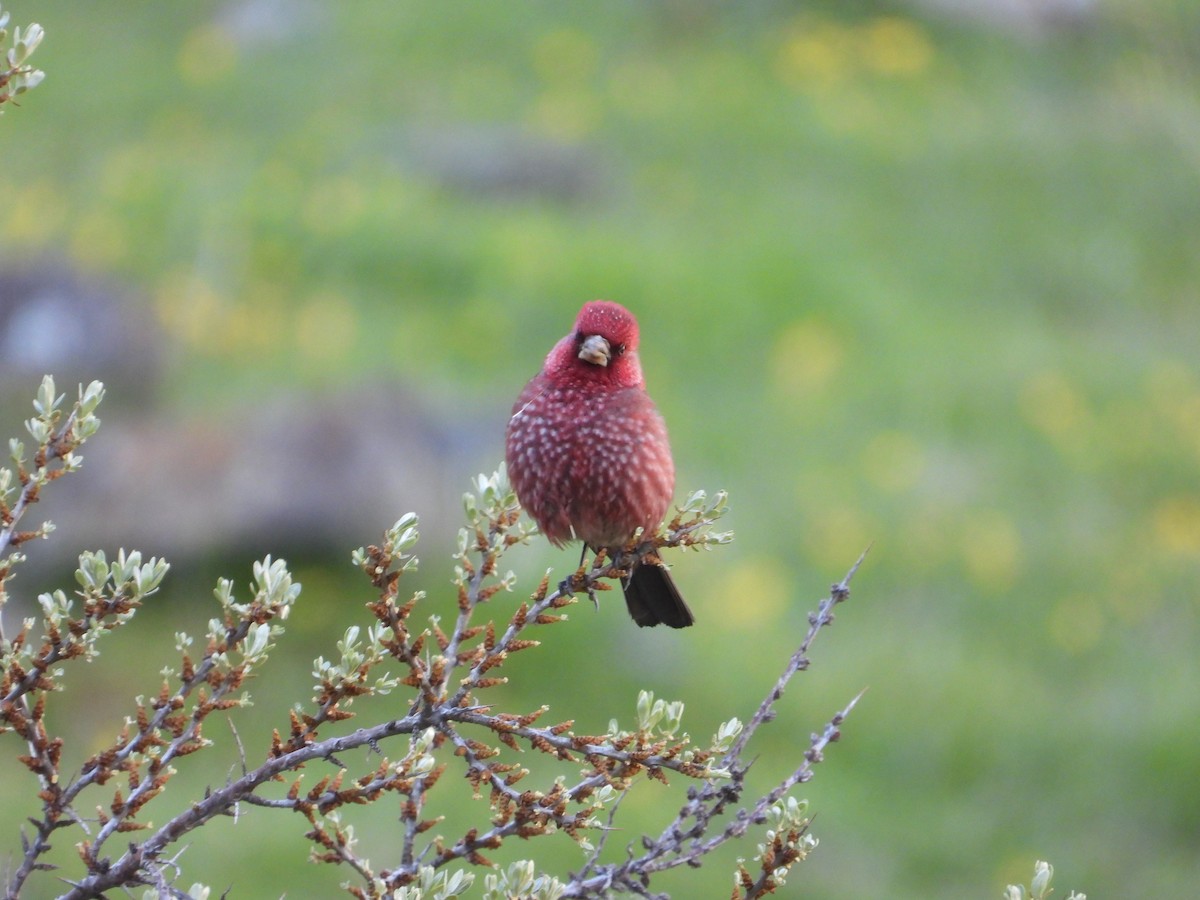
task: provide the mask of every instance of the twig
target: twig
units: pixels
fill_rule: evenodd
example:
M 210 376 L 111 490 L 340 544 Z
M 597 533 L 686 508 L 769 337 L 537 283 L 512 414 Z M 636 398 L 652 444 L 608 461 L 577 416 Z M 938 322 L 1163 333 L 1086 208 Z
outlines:
M 598 896 L 616 883 L 638 894 L 653 873 L 683 865 L 693 865 L 726 841 L 742 837 L 750 827 L 766 821 L 766 811 L 796 785 L 810 780 L 814 766 L 823 760 L 826 747 L 840 737 L 840 726 L 862 696 L 862 691 L 830 720 L 820 734 L 814 734 L 801 764 L 749 808 L 740 810 L 720 833 L 705 840 L 711 821 L 740 799 L 749 765 L 742 760 L 746 747 L 760 726 L 774 718 L 774 708 L 793 676 L 809 666 L 808 652 L 820 630 L 833 622 L 833 607 L 849 598 L 849 583 L 867 555 L 865 550 L 841 581 L 833 585 L 830 594 L 809 617 L 809 629 L 781 675 L 759 706 L 755 714 L 723 757 L 719 766 L 731 773 L 728 781 L 711 779 L 702 788 L 690 790 L 687 802 L 657 840 L 643 839 L 645 853 L 639 856 L 631 853 L 624 863 L 595 867 L 596 875 L 587 878 L 585 869 L 562 896 L 569 897 Z
M 166 823 L 144 842 L 130 845 L 128 851 L 103 871 L 91 873 L 63 896 L 63 900 L 85 900 L 135 881 L 138 872 L 150 862 L 158 858 L 164 848 L 176 842 L 186 834 L 224 812 L 240 800 L 249 800 L 257 789 L 279 775 L 299 768 L 305 763 L 376 742 L 395 735 L 410 733 L 421 723 L 413 718 L 407 717 L 356 731 L 352 734 L 319 742 L 265 762 L 252 772 L 211 793 Z

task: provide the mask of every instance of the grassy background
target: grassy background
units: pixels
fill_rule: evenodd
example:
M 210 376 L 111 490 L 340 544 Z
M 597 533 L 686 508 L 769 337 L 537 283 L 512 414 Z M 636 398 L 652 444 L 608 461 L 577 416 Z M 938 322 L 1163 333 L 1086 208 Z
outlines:
M 500 459 L 503 412 L 583 301 L 601 295 L 627 304 L 642 320 L 646 376 L 671 428 L 681 488 L 729 489 L 738 541 L 717 553 L 678 560 L 677 576 L 700 621 L 688 634 L 638 633 L 616 609 L 578 609 L 535 658 L 513 660 L 508 703 L 577 717 L 583 731 L 631 718 L 637 687 L 689 702 L 688 729 L 703 737 L 730 715 L 748 716 L 799 638 L 808 608 L 869 542 L 874 546 L 853 598 L 761 743 L 760 784 L 786 772 L 811 731 L 862 687 L 870 689 L 807 795 L 822 844 L 782 893 L 835 898 L 994 896 L 1043 857 L 1055 862 L 1061 894 L 1074 886 L 1094 896 L 1184 897 L 1197 881 L 1200 556 L 1200 117 L 1197 13 L 1187 3 L 1142 3 L 1136 16 L 1102 4 L 1086 23 L 1035 37 L 917 17 L 893 4 L 482 3 L 460 8 L 409 3 L 295 4 L 281 36 L 239 38 L 223 4 L 12 3 L 16 22 L 39 21 L 49 34 L 35 58 L 47 81 L 0 121 L 0 231 L 5 261 L 61 254 L 83 269 L 135 285 L 170 342 L 172 362 L 159 389 L 164 407 L 214 414 L 284 389 L 337 390 L 374 378 L 407 385 L 455 414 L 497 424 L 479 466 Z M 306 587 L 289 639 L 256 690 L 257 712 L 238 724 L 250 756 L 308 686 L 308 662 L 361 616 L 362 593 L 344 561 L 360 537 L 297 564 Z M 303 823 L 253 812 L 203 830 L 185 857 L 186 873 L 245 897 L 332 891 L 341 874 L 304 864 Z M 136 652 L 141 673 L 163 666 L 146 634 L 201 629 L 211 611 L 203 582 L 178 585 L 87 675 L 92 694 L 62 711 L 62 729 L 102 743 L 133 694 L 155 688 L 119 661 Z M 478 154 L 516 142 L 566 161 L 568 182 L 497 190 L 455 170 L 429 140 Z M 727 897 L 733 852 L 664 883 L 677 896 Z M 628 836 L 659 827 L 678 796 L 650 786 L 621 809 Z M 384 865 L 395 842 L 387 809 L 362 824 L 372 860 Z M 513 554 L 525 586 L 565 558 L 541 545 Z M 517 848 L 565 871 L 581 860 L 566 838 Z M 432 539 L 423 548 L 425 586 L 444 587 L 446 555 Z M 28 788 L 24 773 L 3 778 L 4 809 Z M 462 791 L 450 819 L 480 810 Z M 16 816 L 5 815 L 5 845 L 16 850 Z M 185 802 L 183 781 L 162 802 Z M 192 777 L 221 781 L 224 767 Z

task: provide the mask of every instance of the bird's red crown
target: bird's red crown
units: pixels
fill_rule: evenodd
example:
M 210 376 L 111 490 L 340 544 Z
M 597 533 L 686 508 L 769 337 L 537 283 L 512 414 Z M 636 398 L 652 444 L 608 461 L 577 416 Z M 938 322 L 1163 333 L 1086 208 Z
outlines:
M 595 300 L 587 303 L 582 307 L 575 324 L 576 334 L 584 336 L 597 335 L 604 337 L 613 347 L 624 347 L 626 351 L 635 351 L 638 343 L 639 331 L 635 317 L 621 305 L 614 302 L 602 300 Z
M 622 388 L 643 386 L 643 378 L 636 351 L 639 333 L 636 318 L 621 305 L 610 301 L 596 300 L 585 304 L 577 317 L 574 330 L 556 345 L 546 359 L 545 372 L 552 377 L 593 384 L 600 384 Z

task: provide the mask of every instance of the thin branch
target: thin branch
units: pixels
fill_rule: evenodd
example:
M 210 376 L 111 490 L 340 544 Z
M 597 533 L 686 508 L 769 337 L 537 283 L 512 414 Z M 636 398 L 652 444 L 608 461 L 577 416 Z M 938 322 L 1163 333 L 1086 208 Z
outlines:
M 807 669 L 810 663 L 807 655 L 820 630 L 834 622 L 833 608 L 848 599 L 850 592 L 850 582 L 863 562 L 870 548 L 868 547 L 855 562 L 841 581 L 832 585 L 829 596 L 820 603 L 816 612 L 808 615 L 809 628 L 803 640 L 791 657 L 772 690 L 767 695 L 750 721 L 726 754 L 724 762 L 727 766 L 742 756 L 749 741 L 760 726 L 774 717 L 773 708 L 781 697 L 788 683 L 796 672 Z
M 690 790 L 688 801 L 657 840 L 644 839 L 645 854 L 638 856 L 631 855 L 624 863 L 597 867 L 595 876 L 575 879 L 564 897 L 597 896 L 617 884 L 637 894 L 653 873 L 683 865 L 692 865 L 727 841 L 742 837 L 750 827 L 765 822 L 767 810 L 797 785 L 811 779 L 813 767 L 823 760 L 826 747 L 840 737 L 840 726 L 862 696 L 862 691 L 830 720 L 820 734 L 814 734 L 802 764 L 747 809 L 740 809 L 722 832 L 706 840 L 701 840 L 708 832 L 711 821 L 740 799 L 748 766 L 742 760 L 748 743 L 760 726 L 774 717 L 773 709 L 793 676 L 808 667 L 808 652 L 820 630 L 833 622 L 833 607 L 849 598 L 849 583 L 867 555 L 865 550 L 842 580 L 832 586 L 830 594 L 809 617 L 809 629 L 780 676 L 750 721 L 722 759 L 720 766 L 731 773 L 729 781 L 709 780 L 703 788 Z
M 239 801 L 248 801 L 262 785 L 275 779 L 277 775 L 300 768 L 306 763 L 377 742 L 398 734 L 410 734 L 422 724 L 417 717 L 407 717 L 368 728 L 360 729 L 348 735 L 319 742 L 266 761 L 255 770 L 211 793 L 166 823 L 141 844 L 131 844 L 128 851 L 104 870 L 92 873 L 63 896 L 61 900 L 86 900 L 135 881 L 138 872 L 186 834 L 226 811 Z
M 699 546 L 728 539 L 706 530 L 721 513 L 723 494 L 712 506 L 698 493 L 662 531 L 609 557 L 603 553 L 552 591 L 548 576 L 502 627 L 471 624 L 478 608 L 510 583 L 495 573 L 503 552 L 529 535 L 518 523 L 519 509 L 499 474 L 485 485 L 487 511 L 471 507 L 474 543 L 460 547 L 458 614 L 448 635 L 437 624 L 414 635 L 407 620 L 421 594 L 397 607 L 396 580 L 416 562 L 407 552 L 415 539 L 415 519 L 406 516 L 387 534 L 383 549 L 373 546 L 356 557 L 381 594 L 369 607 L 381 626 L 372 626 L 369 650 L 360 654 L 352 637 L 341 647 L 342 663 L 317 662 L 319 683 L 311 714 L 293 711 L 288 739 L 276 735 L 265 762 L 253 768 L 234 728 L 242 774 L 202 798 L 112 860 L 101 855 L 110 838 L 143 826 L 134 819 L 170 778 L 171 763 L 204 746 L 200 727 L 211 712 L 237 704 L 231 697 L 250 671 L 252 627 L 260 656 L 276 606 L 234 606 L 227 595 L 225 625 L 210 633 L 208 651 L 196 666 L 185 652 L 178 686 L 139 706 L 136 727 L 87 762 L 77 778 L 59 781 L 56 749 L 45 737 L 40 712 L 17 728 L 32 744 L 31 765 L 43 776 L 44 810 L 25 846 L 22 866 L 8 884 L 11 898 L 38 869 L 55 830 L 83 824 L 71 807 L 84 791 L 117 776 L 129 777 L 128 797 L 118 791 L 94 834 L 78 846 L 88 873 L 62 896 L 76 900 L 147 885 L 165 897 L 184 896 L 174 886 L 186 834 L 245 805 L 300 813 L 310 824 L 316 860 L 347 865 L 365 884 L 349 890 L 364 899 L 430 878 L 460 877 L 444 868 L 454 862 L 491 865 L 484 854 L 517 837 L 526 839 L 560 831 L 583 843 L 588 830 L 601 832 L 582 869 L 564 887 L 566 898 L 625 892 L 646 898 L 665 898 L 649 888 L 652 874 L 700 861 L 715 849 L 779 813 L 778 801 L 811 776 L 858 697 L 814 734 L 799 766 L 718 826 L 713 823 L 741 803 L 748 766 L 743 756 L 755 732 L 776 715 L 775 706 L 794 675 L 808 667 L 811 644 L 845 598 L 862 557 L 809 618 L 809 630 L 753 716 L 726 750 L 693 748 L 674 720 L 657 730 L 660 701 L 649 719 L 640 707 L 638 730 L 576 736 L 569 721 L 547 726 L 534 724 L 546 707 L 524 715 L 496 711 L 478 696 L 506 680 L 497 674 L 510 655 L 538 644 L 528 637 L 530 626 L 560 621 L 555 611 L 575 602 L 574 594 L 606 589 L 639 561 L 666 548 Z M 641 774 L 664 782 L 669 772 L 697 780 L 674 819 L 657 839 L 643 838 L 641 850 L 618 864 L 599 863 L 625 792 Z M 423 818 L 431 791 L 449 764 L 435 762 L 438 749 L 452 750 L 476 792 L 487 793 L 491 821 L 448 844 L 439 836 L 420 843 L 438 817 Z M 389 791 L 402 797 L 396 867 L 375 873 L 355 849 L 351 828 L 337 814 L 344 806 L 374 802 Z M 319 729 L 352 716 L 346 708 L 356 698 L 388 693 L 400 684 L 414 689 L 400 704 L 410 714 L 334 738 L 318 740 Z M 575 779 L 557 778 L 549 788 L 517 786 L 527 770 L 494 757 L 521 741 L 558 762 L 586 766 Z M 414 736 L 407 756 L 354 779 L 337 757 L 362 746 L 382 754 L 381 742 L 402 735 Z M 285 797 L 261 796 L 260 789 L 317 760 L 329 760 L 341 769 L 302 794 L 298 775 Z M 71 649 L 51 643 L 39 670 L 14 674 L 5 692 L 28 709 L 25 693 L 46 690 L 40 674 Z M 744 872 L 741 884 L 761 893 L 771 889 L 778 869 L 763 856 L 763 873 L 755 882 Z M 407 677 L 380 675 L 376 667 L 393 659 L 408 667 Z M 239 666 L 228 659 L 238 649 L 247 655 Z M 808 820 L 787 833 L 802 834 Z
M 37 478 L 21 473 L 22 489 L 15 504 L 10 508 L 0 531 L 0 558 L 15 544 L 14 539 L 18 536 L 17 527 L 30 505 L 37 502 L 41 486 Z M 62 426 L 51 436 L 45 448 L 39 450 L 39 454 L 44 452 L 46 456 L 43 465 L 50 471 L 57 472 L 62 470 L 49 470 L 50 461 L 63 459 L 79 445 L 72 437 L 72 431 L 76 423 L 79 411 L 77 404 L 68 415 Z M 4 640 L 4 633 L 0 629 L 0 640 Z

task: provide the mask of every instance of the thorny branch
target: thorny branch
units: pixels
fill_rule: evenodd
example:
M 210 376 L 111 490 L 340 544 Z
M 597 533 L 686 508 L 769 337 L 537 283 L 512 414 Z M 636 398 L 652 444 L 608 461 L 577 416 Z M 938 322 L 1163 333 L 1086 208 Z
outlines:
M 631 851 L 625 863 L 599 867 L 594 856 L 582 871 L 598 873 L 572 885 L 563 896 L 572 897 L 596 896 L 617 884 L 639 893 L 651 873 L 686 864 L 691 865 L 728 840 L 742 837 L 751 826 L 766 822 L 767 810 L 798 784 L 811 780 L 813 767 L 822 760 L 827 745 L 840 739 L 840 726 L 862 696 L 861 692 L 830 720 L 819 734 L 813 734 L 802 764 L 766 794 L 756 800 L 751 809 L 740 808 L 722 832 L 707 838 L 711 821 L 740 799 L 750 764 L 742 759 L 747 745 L 760 726 L 775 719 L 774 708 L 794 674 L 809 668 L 808 651 L 820 630 L 834 622 L 833 607 L 849 598 L 849 583 L 866 557 L 865 550 L 841 581 L 833 585 L 830 594 L 809 617 L 809 630 L 770 692 L 716 767 L 729 772 L 729 781 L 707 780 L 702 788 L 689 789 L 688 800 L 657 840 L 643 839 L 644 854 L 636 858 Z M 744 897 L 759 897 L 772 890 L 772 872 L 764 870 L 759 880 L 749 887 Z
M 502 667 L 513 654 L 539 646 L 540 627 L 561 622 L 576 593 L 606 591 L 639 557 L 674 548 L 704 549 L 731 539 L 711 528 L 724 510 L 724 495 L 693 494 L 658 534 L 641 536 L 621 553 L 599 557 L 552 589 L 550 572 L 506 620 L 480 620 L 480 608 L 516 581 L 497 567 L 505 551 L 533 535 L 501 473 L 479 479 L 465 499 L 468 520 L 456 554 L 457 611 L 447 631 L 435 615 L 419 627 L 411 619 L 425 597 L 420 591 L 401 601 L 400 578 L 416 566 L 417 517 L 408 514 L 386 532 L 383 544 L 358 550 L 354 559 L 379 594 L 368 606 L 374 625 L 347 629 L 334 659 L 315 661 L 316 691 L 308 711 L 294 709 L 256 767 L 242 759 L 241 777 L 230 779 L 157 828 L 149 828 L 138 815 L 169 783 L 179 759 L 210 746 L 201 729 L 209 714 L 246 704 L 242 688 L 270 651 L 300 590 L 280 560 L 256 563 L 253 600 L 241 604 L 223 579 L 215 592 L 223 614 L 210 623 L 204 653 L 193 661 L 190 636 L 178 634 L 179 668 L 152 699 L 141 699 L 118 738 L 71 775 L 59 770 L 63 739 L 50 737 L 44 725 L 47 696 L 58 687 L 58 664 L 96 656 L 98 636 L 127 622 L 166 573 L 166 563 L 123 553 L 111 564 L 98 553 L 80 558 L 82 615 L 62 592 L 42 596 L 44 638 L 31 641 L 32 620 L 10 641 L 0 631 L 0 730 L 19 733 L 31 751 L 19 760 L 39 778 L 42 812 L 23 841 L 21 863 L 7 878 L 6 897 L 15 898 L 35 874 L 47 869 L 51 838 L 62 829 L 79 828 L 78 852 L 86 872 L 61 896 L 82 899 L 143 885 L 177 897 L 182 838 L 241 805 L 260 811 L 290 810 L 306 819 L 313 860 L 345 866 L 357 881 L 346 889 L 357 898 L 383 898 L 409 885 L 425 898 L 458 896 L 475 875 L 451 865 L 492 866 L 488 854 L 508 841 L 564 832 L 583 848 L 586 863 L 564 882 L 523 863 L 487 875 L 488 896 L 597 897 L 616 891 L 649 897 L 654 874 L 681 865 L 698 865 L 713 849 L 766 825 L 755 874 L 740 866 L 734 897 L 760 897 L 780 886 L 789 868 L 815 847 L 803 805 L 788 797 L 790 789 L 809 780 L 857 697 L 814 734 L 800 764 L 764 795 L 745 801 L 746 746 L 760 727 L 775 718 L 775 705 L 794 675 L 808 666 L 810 645 L 846 596 L 861 558 L 810 618 L 808 633 L 749 722 L 727 721 L 708 746 L 697 746 L 680 728 L 681 704 L 639 697 L 637 727 L 590 735 L 574 733 L 572 720 L 543 725 L 545 706 L 524 714 L 497 711 L 488 691 L 507 682 Z M 683 805 L 658 838 L 646 837 L 619 862 L 600 861 L 621 797 L 642 777 L 666 782 L 669 774 L 694 780 Z M 85 402 L 59 424 L 32 430 L 40 445 L 33 472 L 18 471 L 21 489 L 3 509 L 4 536 L 15 545 L 15 522 L 35 497 L 50 459 L 76 460 L 69 442 L 83 420 L 94 431 L 92 408 Z M 353 827 L 342 818 L 354 806 L 375 802 L 395 795 L 401 807 L 396 857 L 389 868 L 375 869 L 356 851 Z M 488 809 L 485 826 L 447 837 L 433 832 L 442 819 L 428 812 L 440 778 L 454 759 Z M 410 691 L 404 715 L 336 736 L 323 733 L 357 714 L 351 705 L 399 690 Z M 540 788 L 523 784 L 530 771 L 504 755 L 525 746 L 580 773 Z M 118 779 L 122 784 L 92 821 L 74 811 L 81 801 Z M 377 753 L 375 767 L 354 777 L 339 759 L 358 747 Z M 331 762 L 335 770 L 305 788 L 304 768 L 311 762 Z M 109 852 L 113 835 L 142 834 L 121 852 Z M 407 738 L 398 754 L 384 755 L 400 735 Z
M 63 420 L 62 397 L 56 393 L 53 379 L 45 378 L 34 401 L 36 416 L 26 422 L 26 430 L 39 443 L 31 461 L 26 456 L 23 443 L 15 439 L 9 442 L 9 457 L 14 467 L 0 469 L 0 685 L 0 733 L 11 729 L 22 736 L 29 753 L 18 758 L 40 779 L 40 796 L 47 808 L 57 804 L 69 811 L 69 802 L 59 804 L 58 765 L 63 745 L 61 738 L 50 738 L 44 726 L 45 694 L 31 707 L 26 694 L 35 689 L 44 692 L 54 687 L 46 672 L 60 660 L 76 654 L 77 643 L 60 639 L 51 627 L 48 640 L 36 658 L 27 652 L 29 622 L 10 640 L 3 624 L 3 610 L 8 601 L 7 583 L 25 556 L 15 549 L 31 539 L 48 537 L 54 526 L 48 521 L 33 531 L 18 531 L 19 524 L 45 485 L 78 468 L 83 459 L 74 452 L 100 425 L 93 412 L 103 397 L 103 386 L 93 381 Z M 38 823 L 32 841 L 23 833 L 22 842 L 25 855 L 12 880 L 19 886 L 37 866 L 37 857 L 49 849 L 49 835 L 60 826 L 57 815 Z

